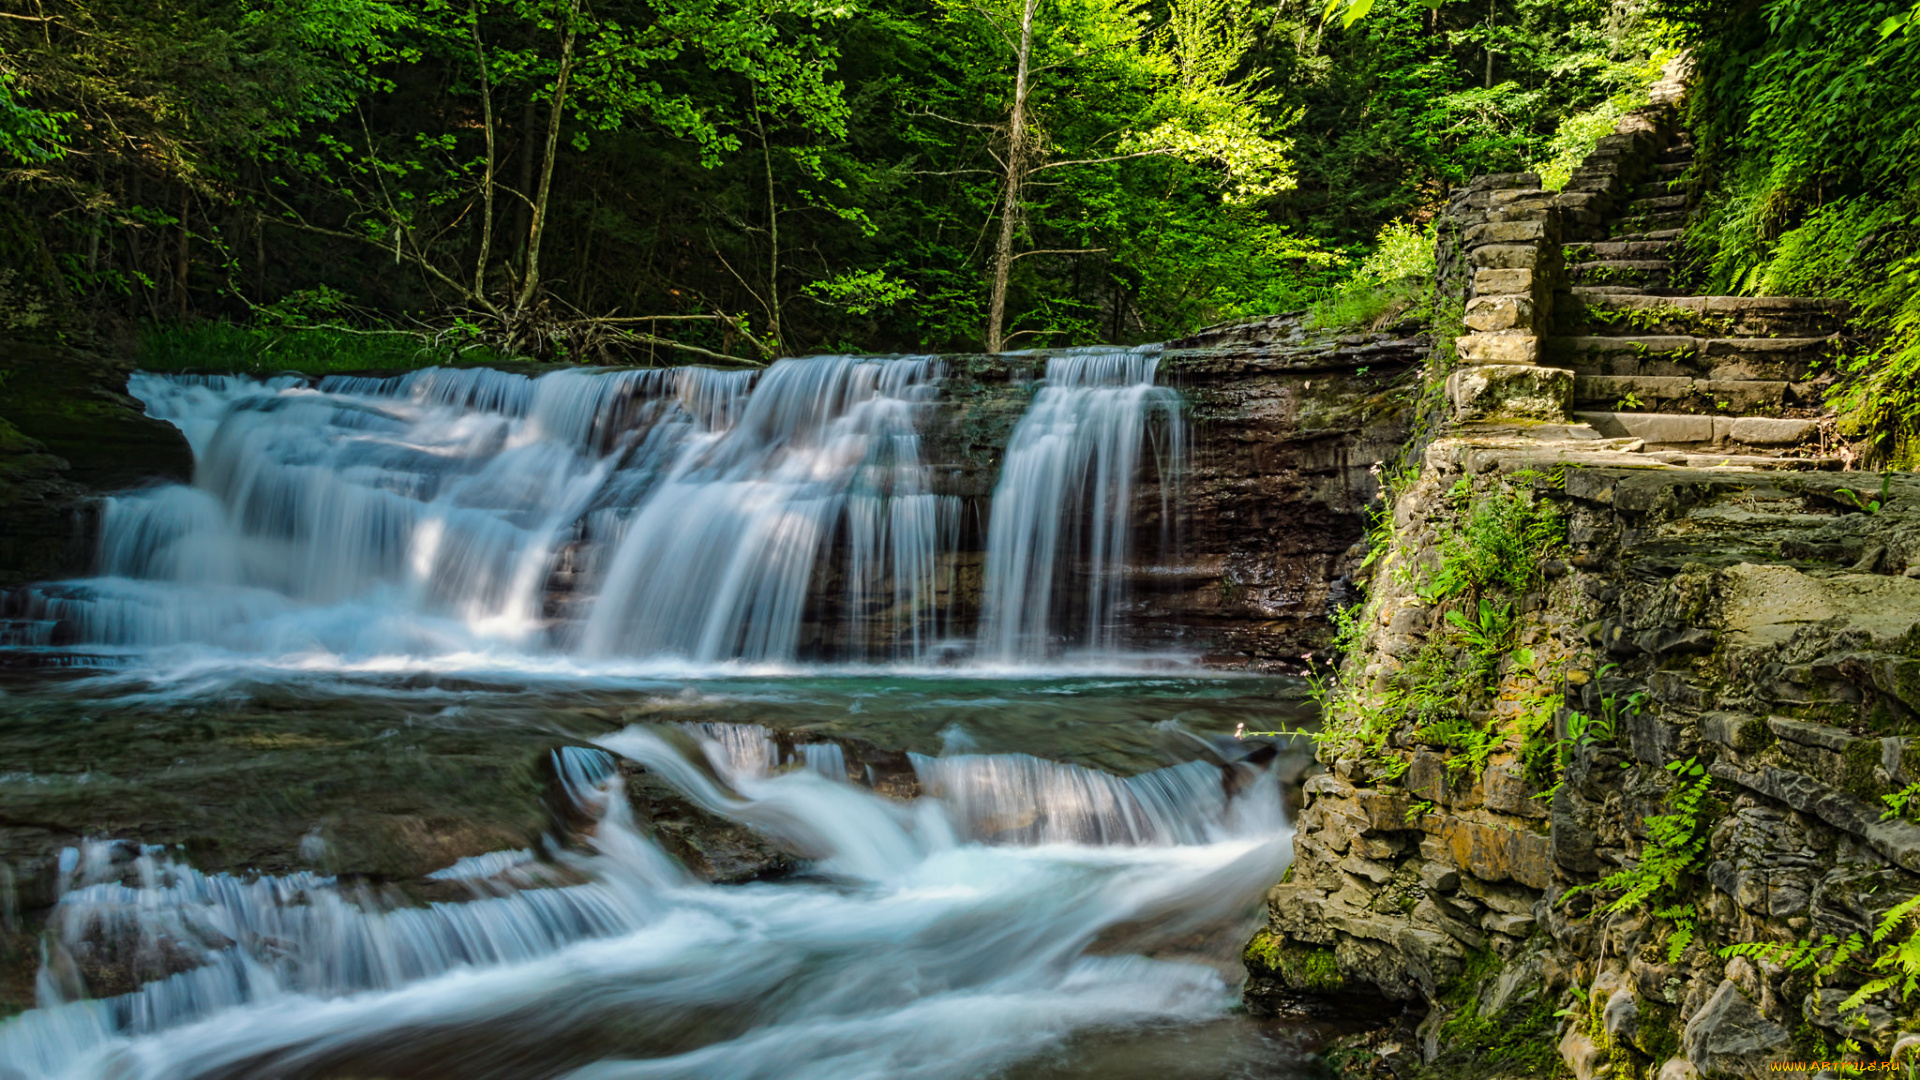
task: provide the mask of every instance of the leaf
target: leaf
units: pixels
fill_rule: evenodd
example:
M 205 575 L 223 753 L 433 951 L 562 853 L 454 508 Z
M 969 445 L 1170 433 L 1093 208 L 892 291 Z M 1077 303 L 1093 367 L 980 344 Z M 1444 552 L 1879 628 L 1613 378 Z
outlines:
M 1349 28 L 1357 21 L 1368 14 L 1372 9 L 1374 0 L 1352 0 L 1343 19 L 1343 27 Z
M 1905 29 L 1910 16 L 1897 15 L 1888 17 L 1880 24 L 1878 31 L 1880 39 L 1884 40 Z

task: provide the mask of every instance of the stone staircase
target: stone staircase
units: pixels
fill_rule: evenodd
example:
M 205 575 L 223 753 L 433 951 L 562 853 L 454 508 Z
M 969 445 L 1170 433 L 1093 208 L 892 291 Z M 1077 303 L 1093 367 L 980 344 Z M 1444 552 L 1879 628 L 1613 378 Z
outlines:
M 1682 179 L 1693 163 L 1693 146 L 1685 132 L 1662 133 L 1656 128 L 1654 152 L 1635 163 L 1628 147 L 1600 145 L 1560 198 L 1569 202 L 1587 191 L 1626 196 L 1613 208 L 1592 207 L 1588 223 L 1569 222 L 1564 242 L 1565 290 L 1556 295 L 1552 335 L 1543 343 L 1542 362 L 1575 373 L 1569 406 L 1575 417 L 1603 436 L 1641 439 L 1650 451 L 1730 451 L 1743 455 L 1806 454 L 1819 440 L 1824 398 L 1848 312 L 1841 302 L 1810 298 L 1689 295 L 1674 257 L 1690 210 Z
M 1839 466 L 1842 460 L 1821 456 L 1827 433 L 1825 395 L 1833 380 L 1848 313 L 1842 302 L 1811 298 L 1707 296 L 1690 293 L 1678 248 L 1691 211 L 1686 179 L 1695 153 L 1675 107 L 1685 89 L 1676 67 L 1643 107 L 1602 138 L 1559 193 L 1547 191 L 1532 173 L 1487 175 L 1456 191 L 1442 220 L 1437 254 L 1441 295 L 1462 302 L 1466 332 L 1455 340 L 1459 364 L 1448 378 L 1456 423 L 1573 422 L 1564 438 L 1632 442 L 1634 452 L 1666 456 L 1671 464 L 1740 463 L 1796 468 Z

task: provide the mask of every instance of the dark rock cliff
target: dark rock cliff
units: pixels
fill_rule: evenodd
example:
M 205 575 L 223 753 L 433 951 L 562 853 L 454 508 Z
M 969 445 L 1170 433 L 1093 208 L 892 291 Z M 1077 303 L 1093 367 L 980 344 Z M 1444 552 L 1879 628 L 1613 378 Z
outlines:
M 99 494 L 150 483 L 191 479 L 193 460 L 185 438 L 172 425 L 146 417 L 139 403 L 125 394 L 131 363 L 51 346 L 0 341 L 0 523 L 0 587 L 85 573 L 90 568 L 94 548 L 92 500 Z

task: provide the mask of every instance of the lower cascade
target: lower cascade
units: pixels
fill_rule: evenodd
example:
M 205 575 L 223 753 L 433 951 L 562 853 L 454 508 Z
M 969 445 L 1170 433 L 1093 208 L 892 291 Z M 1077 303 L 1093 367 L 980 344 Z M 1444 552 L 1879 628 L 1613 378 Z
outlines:
M 961 754 L 913 759 L 924 793 L 912 801 L 888 800 L 848 775 L 844 757 L 811 749 L 782 762 L 769 732 L 749 725 L 636 726 L 552 755 L 561 799 L 590 823 L 580 843 L 462 860 L 433 877 L 472 889 L 471 900 L 407 908 L 381 893 L 311 872 L 246 879 L 197 872 L 162 849 L 99 841 L 65 851 L 34 1009 L 0 1026 L 0 1074 L 10 1078 L 388 1075 L 440 1064 L 464 1076 L 675 1077 L 940 1077 L 996 1071 L 1092 1026 L 1205 1020 L 1238 992 L 1213 967 L 1175 956 L 1179 939 L 1215 924 L 1237 925 L 1285 863 L 1289 842 L 1272 769 L 1195 762 L 1127 779 L 1023 756 Z M 722 887 L 696 881 L 636 825 L 623 791 L 622 762 L 665 778 L 696 803 L 809 854 L 808 882 Z M 123 954 L 147 982 L 119 996 L 83 999 L 76 972 Z
M 213 650 L 219 653 L 366 663 L 388 658 L 543 656 L 576 662 L 789 663 L 799 660 L 922 662 L 969 651 L 997 665 L 1047 662 L 1065 650 L 1114 651 L 1135 544 L 1134 488 L 1144 473 L 1157 478 L 1163 540 L 1187 446 L 1177 393 L 1156 385 L 1152 348 L 1073 350 L 1047 359 L 1041 388 L 1013 430 L 990 504 L 968 509 L 925 458 L 921 440 L 946 372 L 940 358 L 817 357 L 779 361 L 761 373 L 688 368 L 614 371 L 565 370 L 534 377 L 488 369 L 429 369 L 394 378 L 134 375 L 130 392 L 186 434 L 196 457 L 194 481 L 109 497 L 101 511 L 99 577 L 34 587 L 7 634 L 26 643 Z M 961 583 L 963 519 L 984 517 L 984 586 Z

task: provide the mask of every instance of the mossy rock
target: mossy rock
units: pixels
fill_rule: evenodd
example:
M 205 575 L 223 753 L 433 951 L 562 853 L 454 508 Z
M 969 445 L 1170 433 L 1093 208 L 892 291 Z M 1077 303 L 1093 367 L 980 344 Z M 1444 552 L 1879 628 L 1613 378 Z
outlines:
M 1346 990 L 1347 985 L 1333 950 L 1326 948 L 1311 948 L 1289 943 L 1263 928 L 1244 949 L 1243 959 L 1252 977 L 1277 983 L 1281 988 L 1299 994 L 1320 996 L 1337 994 Z

